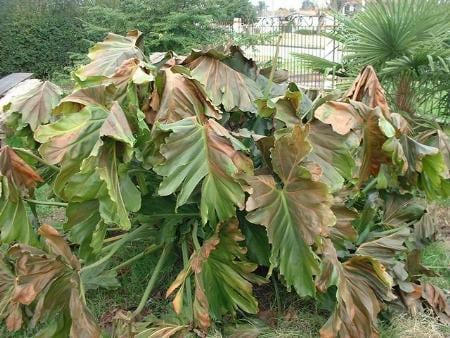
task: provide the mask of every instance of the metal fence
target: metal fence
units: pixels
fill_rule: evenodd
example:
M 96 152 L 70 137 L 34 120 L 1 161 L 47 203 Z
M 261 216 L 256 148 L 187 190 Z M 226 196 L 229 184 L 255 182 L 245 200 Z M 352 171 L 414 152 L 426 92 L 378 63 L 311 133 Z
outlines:
M 312 16 L 293 15 L 286 17 L 265 17 L 251 23 L 243 23 L 241 19 L 235 19 L 234 23 L 222 26 L 233 36 L 234 40 L 239 41 L 247 56 L 252 58 L 260 64 L 270 64 L 276 52 L 278 39 L 280 39 L 278 59 L 278 66 L 288 70 L 290 75 L 290 80 L 295 82 L 306 88 L 315 89 L 332 89 L 336 86 L 333 78 L 322 73 L 311 70 L 301 58 L 296 58 L 294 54 L 308 54 L 323 58 L 333 62 L 341 62 L 342 52 L 336 41 L 323 35 L 324 32 L 332 32 L 337 25 L 333 17 L 324 15 Z M 246 41 L 245 36 L 250 37 Z

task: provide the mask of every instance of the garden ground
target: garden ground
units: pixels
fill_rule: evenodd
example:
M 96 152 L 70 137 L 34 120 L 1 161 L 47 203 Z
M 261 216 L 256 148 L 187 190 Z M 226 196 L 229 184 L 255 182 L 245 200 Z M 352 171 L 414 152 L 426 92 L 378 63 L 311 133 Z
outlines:
M 249 318 L 244 320 L 245 325 L 260 333 L 259 338 L 306 338 L 319 336 L 319 330 L 329 316 L 326 312 L 317 308 L 314 302 L 299 298 L 292 292 L 281 291 L 277 298 L 273 284 L 267 284 L 254 290 L 259 299 L 261 311 L 255 318 Z M 103 289 L 92 291 L 87 296 L 89 307 L 105 329 L 109 328 L 116 313 L 119 309 L 126 310 L 133 310 L 138 303 L 147 283 L 152 270 L 149 266 L 156 266 L 156 258 L 150 255 L 142 258 L 131 265 L 119 271 L 119 279 L 122 286 L 120 291 Z M 450 336 L 450 328 L 440 322 L 430 313 L 419 314 L 414 318 L 403 313 L 397 313 L 391 310 L 380 315 L 380 328 L 381 338 L 444 338 Z M 435 213 L 440 227 L 440 240 L 425 247 L 423 251 L 423 262 L 426 267 L 433 268 L 440 276 L 423 278 L 448 292 L 450 288 L 450 202 L 433 206 L 432 212 Z M 153 314 L 157 316 L 167 312 L 171 305 L 170 301 L 165 299 L 165 291 L 170 284 L 174 274 L 182 268 L 175 262 L 168 262 L 161 278 L 159 287 L 149 300 L 145 314 Z M 64 209 L 46 206 L 37 206 L 37 211 L 41 222 L 53 224 L 58 229 L 64 222 Z M 132 242 L 124 252 L 123 256 L 117 257 L 113 263 L 117 264 L 134 256 L 145 248 L 148 243 L 139 242 L 138 246 Z M 35 337 L 36 330 L 23 330 L 17 333 L 9 333 L 0 325 L 0 337 L 9 338 L 28 338 Z M 48 186 L 42 186 L 36 193 L 38 200 L 47 200 L 51 191 Z M 208 338 L 240 337 L 231 333 L 222 335 L 219 330 L 212 330 Z

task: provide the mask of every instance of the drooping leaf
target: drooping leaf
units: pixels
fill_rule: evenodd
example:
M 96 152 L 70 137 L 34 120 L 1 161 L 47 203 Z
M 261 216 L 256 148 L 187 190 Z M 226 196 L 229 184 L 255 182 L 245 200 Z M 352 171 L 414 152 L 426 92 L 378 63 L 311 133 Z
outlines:
M 38 241 L 30 221 L 28 218 L 28 214 L 24 202 L 22 198 L 15 199 L 13 200 L 7 197 L 2 202 L 0 199 L 0 218 L 1 240 L 2 242 L 9 243 L 16 241 L 29 244 L 36 244 Z
M 398 227 L 407 224 L 409 224 L 419 219 L 424 213 L 426 209 L 424 201 L 414 198 L 408 194 L 400 194 L 391 192 L 384 197 L 384 202 L 382 223 L 386 226 L 391 227 Z
M 100 213 L 107 224 L 116 224 L 127 231 L 131 226 L 128 214 L 129 211 L 139 211 L 141 204 L 140 194 L 135 186 L 129 180 L 128 174 L 125 172 L 126 167 L 120 165 L 118 153 L 120 149 L 115 142 L 111 141 L 105 143 L 100 151 L 97 170 L 101 180 L 105 182 L 108 195 L 100 197 Z
M 397 255 L 407 250 L 406 246 L 404 246 L 404 243 L 410 235 L 410 229 L 404 226 L 390 231 L 376 233 L 372 233 L 368 240 L 359 246 L 355 253 L 362 256 L 366 256 L 375 258 L 387 267 L 392 266 L 395 262 Z
M 315 117 L 324 123 L 331 125 L 334 131 L 342 135 L 347 135 L 351 130 L 355 130 L 359 132 L 362 138 L 361 161 L 360 170 L 358 175 L 360 184 L 364 183 L 371 176 L 376 176 L 378 173 L 382 164 L 390 164 L 390 157 L 384 151 L 383 146 L 387 139 L 395 135 L 395 129 L 383 115 L 379 107 L 373 109 L 359 102 L 351 101 L 350 103 L 342 102 L 328 102 L 319 107 L 315 112 Z
M 331 209 L 332 199 L 325 184 L 312 180 L 306 169 L 301 166 L 302 162 L 311 151 L 311 145 L 307 142 L 308 129 L 296 125 L 293 130 L 276 140 L 272 153 L 272 163 L 274 170 L 282 180 L 284 187 L 279 187 L 273 177 L 268 175 L 253 176 L 247 180 L 252 190 L 246 206 L 248 213 L 247 219 L 253 223 L 264 225 L 267 229 L 269 240 L 272 245 L 271 262 L 271 267 L 278 267 L 288 284 L 293 286 L 300 295 L 314 295 L 314 289 L 313 277 L 318 271 L 318 263 L 317 258 L 310 247 L 319 235 L 325 235 L 329 233 L 329 227 L 335 223 L 335 217 Z
M 382 302 L 392 300 L 396 297 L 391 293 L 392 279 L 385 271 L 384 267 L 376 260 L 372 258 L 363 256 L 356 256 L 352 258 L 344 263 L 340 263 L 337 259 L 336 253 L 330 242 L 326 242 L 324 250 L 322 274 L 317 283 L 319 290 L 323 292 L 331 285 L 337 285 L 337 304 L 331 316 L 320 331 L 320 336 L 323 338 L 346 337 L 350 338 L 369 337 L 379 337 L 377 326 L 377 316 L 383 306 Z
M 256 113 L 256 107 L 254 103 L 255 99 L 262 97 L 262 92 L 253 79 L 233 68 L 222 60 L 220 56 L 214 55 L 211 53 L 205 53 L 205 54 L 188 58 L 186 66 L 190 68 L 192 77 L 204 85 L 206 92 L 215 106 L 223 105 L 226 111 L 232 111 L 236 109 Z
M 31 79 L 24 81 L 7 93 L 0 102 L 0 108 L 5 104 L 10 103 L 8 111 L 11 112 L 17 112 L 21 114 L 22 123 L 27 123 L 33 131 L 40 125 L 49 122 L 52 110 L 58 103 L 62 94 L 62 90 L 54 84 L 48 81 L 43 82 L 43 81 L 36 79 Z
M 228 131 L 212 119 L 200 122 L 194 116 L 169 124 L 160 124 L 159 129 L 172 132 L 160 150 L 166 161 L 153 169 L 164 178 L 159 189 L 159 194 L 163 196 L 169 195 L 179 190 L 177 201 L 177 207 L 181 206 L 186 203 L 196 187 L 202 182 L 201 214 L 204 224 L 208 220 L 222 220 L 232 217 L 235 213 L 235 207 L 244 208 L 244 191 L 236 177 L 242 173 L 252 174 L 252 162 L 242 152 L 246 148 L 236 139 L 230 135 Z
M 361 102 L 368 106 L 372 108 L 379 107 L 382 111 L 385 117 L 388 118 L 390 117 L 390 110 L 385 97 L 385 93 L 379 81 L 375 71 L 372 66 L 367 66 L 361 71 L 351 87 L 344 96 L 344 98 L 348 98 L 352 100 Z
M 88 156 L 97 141 L 99 137 L 100 130 L 108 114 L 106 110 L 99 106 L 89 106 L 74 114 L 68 114 L 63 116 L 56 122 L 37 128 L 35 135 L 35 139 L 42 144 L 39 151 L 42 156 L 48 163 L 53 164 L 59 163 L 63 160 L 68 161 L 72 160 L 78 163 L 84 158 Z
M 77 89 L 72 93 L 66 96 L 61 100 L 59 104 L 55 109 L 56 112 L 65 112 L 70 113 L 79 111 L 86 106 L 93 105 L 98 105 L 106 107 L 104 108 L 109 108 L 113 101 L 116 90 L 115 86 L 111 84 L 107 85 L 101 84 L 85 88 L 81 88 Z
M 159 103 L 156 111 L 153 115 L 147 114 L 146 120 L 149 122 L 172 123 L 188 117 L 205 115 L 209 117 L 220 118 L 221 113 L 209 100 L 200 84 L 195 80 L 188 77 L 180 72 L 176 72 L 175 67 L 162 69 L 164 76 L 164 89 L 161 98 L 158 98 Z M 155 95 L 159 95 L 156 91 Z
M 80 68 L 75 74 L 83 80 L 92 76 L 103 76 L 110 77 L 115 74 L 124 61 L 135 58 L 139 60 L 144 60 L 144 53 L 139 49 L 142 38 L 141 32 L 134 30 L 127 33 L 126 37 L 111 33 L 110 32 L 103 42 L 98 43 L 90 49 L 88 56 L 91 61 L 90 63 Z
M 249 313 L 256 313 L 258 309 L 258 304 L 252 293 L 252 283 L 261 283 L 265 280 L 251 273 L 256 269 L 257 265 L 246 261 L 245 255 L 246 250 L 237 243 L 245 239 L 239 229 L 236 219 L 222 225 L 218 225 L 215 234 L 204 242 L 201 248 L 193 253 L 187 266 L 177 277 L 167 291 L 166 296 L 170 296 L 175 290 L 179 288 L 173 302 L 176 313 L 181 312 L 185 282 L 189 275 L 194 274 L 195 280 L 195 299 L 193 307 L 195 325 L 202 329 L 207 329 L 210 325 L 210 315 L 217 320 L 227 313 L 235 315 L 237 308 Z
M 8 182 L 14 186 L 18 189 L 25 188 L 31 190 L 33 190 L 38 182 L 43 182 L 43 180 L 39 174 L 34 171 L 34 169 L 18 156 L 14 150 L 8 146 L 3 146 L 0 151 L 0 174 L 8 179 Z
M 26 305 L 36 302 L 32 320 L 35 324 L 42 321 L 47 321 L 55 311 L 61 311 L 69 314 L 67 319 L 70 323 L 67 327 L 71 331 L 64 333 L 68 336 L 77 337 L 100 337 L 100 330 L 82 299 L 80 282 L 78 274 L 80 267 L 79 261 L 72 253 L 68 245 L 55 229 L 45 224 L 39 228 L 40 235 L 45 239 L 46 251 L 19 244 L 12 247 L 8 254 L 16 260 L 16 283 L 13 297 L 13 301 Z
M 5 257 L 1 254 L 0 265 L 0 320 L 6 319 L 6 326 L 9 331 L 15 331 L 19 330 L 22 326 L 23 321 L 23 317 L 22 310 L 19 303 L 11 301 L 14 293 L 15 281 L 15 275 L 12 269 L 9 265 L 4 259 Z
M 324 124 L 319 121 L 315 121 L 310 124 L 310 130 L 309 139 L 312 146 L 312 151 L 307 159 L 318 164 L 321 168 L 323 174 L 321 178 L 322 182 L 327 184 L 332 192 L 338 191 L 343 185 L 345 181 L 352 179 L 356 164 L 352 154 L 359 144 L 356 136 L 352 134 L 344 136 L 334 132 L 330 126 Z

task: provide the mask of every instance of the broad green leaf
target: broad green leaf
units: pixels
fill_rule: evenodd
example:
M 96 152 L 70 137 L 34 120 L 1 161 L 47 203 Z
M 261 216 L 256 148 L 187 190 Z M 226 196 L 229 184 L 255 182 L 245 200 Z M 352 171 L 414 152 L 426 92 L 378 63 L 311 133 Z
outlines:
M 131 225 L 127 211 L 138 211 L 140 208 L 140 193 L 134 185 L 129 183 L 127 179 L 126 167 L 121 167 L 118 157 L 118 145 L 112 141 L 108 141 L 103 145 L 98 158 L 98 173 L 101 179 L 105 182 L 108 193 L 107 195 L 100 197 L 100 214 L 107 224 L 116 224 L 126 230 L 130 229 Z
M 144 60 L 144 54 L 139 48 L 142 39 L 141 32 L 134 30 L 127 33 L 126 37 L 111 33 L 110 32 L 104 41 L 96 44 L 90 50 L 88 56 L 91 61 L 90 63 L 80 68 L 75 74 L 82 80 L 92 76 L 102 76 L 111 77 L 118 69 L 121 64 L 125 61 L 134 58 L 140 60 Z
M 344 136 L 334 132 L 330 126 L 324 124 L 319 121 L 315 121 L 310 124 L 309 140 L 312 146 L 312 151 L 308 157 L 309 160 L 318 164 L 322 170 L 322 174 L 321 181 L 329 186 L 331 191 L 334 192 L 342 188 L 345 180 L 351 180 L 353 176 L 356 166 L 354 156 L 351 155 L 358 146 L 355 134 L 351 134 Z
M 217 106 L 222 105 L 226 111 L 241 110 L 256 113 L 256 107 L 254 100 L 263 96 L 261 91 L 254 80 L 242 73 L 234 69 L 225 63 L 219 58 L 209 54 L 204 54 L 192 60 L 188 59 L 187 67 L 191 69 L 192 77 L 200 82 L 205 87 L 205 91 L 211 99 L 213 104 Z
M 282 180 L 284 186 L 280 187 L 272 176 L 265 175 L 255 176 L 248 179 L 252 190 L 246 206 L 248 213 L 247 219 L 253 223 L 264 225 L 267 229 L 269 240 L 272 245 L 271 260 L 271 266 L 278 268 L 289 286 L 293 285 L 297 292 L 301 295 L 314 295 L 315 290 L 312 276 L 318 273 L 318 259 L 310 247 L 320 235 L 325 235 L 329 233 L 329 227 L 335 223 L 336 219 L 331 209 L 332 199 L 325 184 L 312 180 L 309 173 L 301 164 L 311 151 L 311 146 L 307 140 L 308 130 L 297 125 L 291 132 L 285 134 L 275 141 L 275 145 L 272 151 L 272 163 L 274 170 Z
M 7 243 L 11 243 L 15 241 L 18 241 L 22 243 L 33 244 L 39 243 L 32 226 L 28 218 L 28 214 L 23 200 L 20 198 L 16 201 L 7 198 L 2 201 L 0 199 L 0 223 L 1 241 Z
M 56 122 L 38 128 L 35 133 L 35 139 L 42 144 L 39 151 L 43 158 L 48 162 L 52 164 L 56 164 L 62 161 L 73 161 L 78 162 L 89 155 L 92 149 L 98 140 L 100 135 L 100 129 L 109 113 L 101 106 L 89 106 L 76 113 L 64 115 Z
M 245 197 L 243 189 L 237 180 L 237 176 L 244 173 L 252 174 L 252 162 L 241 151 L 245 150 L 244 146 L 225 129 L 211 118 L 200 123 L 194 116 L 169 124 L 159 125 L 160 130 L 172 132 L 160 150 L 165 159 L 163 163 L 154 168 L 155 172 L 164 177 L 158 192 L 162 197 L 178 192 L 177 207 L 184 205 L 197 187 L 202 182 L 201 214 L 204 224 L 207 221 L 224 220 L 234 215 L 236 206 L 243 209 Z
M 99 212 L 99 202 L 96 200 L 90 200 L 79 203 L 70 203 L 66 209 L 66 213 L 67 221 L 64 225 L 64 230 L 68 232 L 71 242 L 80 245 L 79 252 L 80 257 L 85 260 L 88 260 L 92 254 L 93 249 L 92 249 L 91 245 L 93 238 L 93 234 L 101 219 Z
M 273 98 L 262 98 L 255 101 L 258 107 L 258 115 L 266 118 L 273 116 L 277 119 L 283 122 L 286 126 L 290 127 L 301 122 L 299 114 L 300 112 L 303 95 L 295 83 L 290 83 L 284 95 Z
M 337 259 L 336 253 L 331 243 L 326 241 L 324 252 L 322 273 L 317 282 L 318 289 L 323 293 L 331 285 L 337 285 L 337 304 L 331 316 L 320 331 L 321 338 L 347 337 L 351 338 L 368 337 L 379 337 L 377 326 L 377 316 L 382 308 L 382 302 L 396 299 L 391 291 L 392 283 L 392 279 L 385 271 L 384 267 L 376 260 L 370 257 L 360 256 L 353 257 L 344 263 L 340 263 Z
M 6 95 L 0 102 L 0 108 L 5 104 L 10 103 L 8 111 L 11 112 L 19 112 L 23 122 L 28 124 L 33 132 L 40 125 L 49 122 L 52 110 L 58 103 L 62 94 L 62 90 L 54 84 L 48 81 L 43 82 L 43 81 L 36 79 L 30 79 L 21 83 L 11 90 Z
M 228 313 L 235 315 L 237 308 L 249 313 L 257 313 L 259 304 L 252 294 L 252 283 L 261 283 L 265 280 L 251 273 L 256 269 L 257 265 L 246 261 L 245 254 L 246 250 L 237 243 L 245 239 L 240 231 L 236 219 L 218 226 L 215 234 L 204 242 L 201 248 L 193 253 L 190 259 L 189 264 L 177 277 L 165 294 L 169 297 L 175 290 L 179 288 L 173 303 L 176 312 L 180 314 L 183 301 L 183 296 L 186 278 L 193 273 L 195 277 L 195 284 L 194 319 L 197 326 L 206 330 L 210 324 L 210 314 L 215 321 Z
M 450 181 L 448 175 L 448 170 L 442 153 L 440 153 L 438 148 L 432 147 L 421 143 L 406 135 L 401 135 L 399 139 L 390 139 L 384 147 L 387 152 L 392 158 L 392 163 L 400 163 L 403 165 L 396 167 L 398 175 L 405 178 L 400 182 L 404 187 L 413 190 L 418 188 L 423 191 L 428 199 L 432 199 L 445 198 L 450 195 Z M 395 144 L 395 148 L 391 144 Z

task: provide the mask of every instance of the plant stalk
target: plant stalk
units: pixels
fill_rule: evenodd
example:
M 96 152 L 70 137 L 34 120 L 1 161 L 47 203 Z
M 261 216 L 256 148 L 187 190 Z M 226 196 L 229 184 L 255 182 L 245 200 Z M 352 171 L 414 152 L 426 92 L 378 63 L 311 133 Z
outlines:
M 187 276 L 186 281 L 186 297 L 188 306 L 190 313 L 190 317 L 192 317 L 193 302 L 192 297 L 191 281 L 190 276 Z M 183 263 L 185 270 L 189 263 L 189 258 L 187 240 L 185 237 L 182 243 L 182 251 Z
M 192 233 L 193 245 L 194 243 L 195 250 L 200 250 L 201 246 L 198 240 L 197 234 L 198 228 L 198 223 L 196 222 L 194 222 Z
M 273 82 L 273 80 L 277 66 L 278 59 L 279 55 L 279 50 L 282 37 L 282 34 L 280 34 L 277 41 L 275 54 L 273 58 L 272 63 L 271 71 L 269 77 L 269 81 L 265 90 L 264 97 L 267 98 L 269 97 L 270 92 Z
M 31 157 L 37 161 L 51 168 L 56 171 L 57 171 L 61 170 L 56 166 L 48 163 L 40 157 L 29 151 L 25 149 L 16 147 L 13 147 L 12 149 L 17 152 L 19 152 L 26 155 Z
M 34 204 L 45 205 L 53 206 L 58 207 L 67 207 L 68 205 L 68 203 L 62 202 L 50 201 L 46 201 L 31 199 L 25 199 L 26 202 Z
M 131 239 L 142 231 L 145 227 L 146 226 L 142 226 L 127 234 L 127 236 L 121 238 L 121 239 L 114 243 L 110 245 L 110 249 L 107 255 L 103 256 L 102 258 L 95 262 L 89 265 L 83 267 L 80 271 L 81 272 L 94 268 L 98 267 L 107 262 L 119 249 Z
M 138 306 L 133 313 L 132 318 L 136 318 L 140 314 L 148 300 L 149 296 L 155 285 L 160 273 L 164 263 L 167 258 L 170 251 L 170 244 L 166 244 L 163 249 L 162 253 L 159 259 L 157 264 L 154 269 L 153 272 Z
M 163 246 L 159 245 L 153 244 L 140 253 L 136 255 L 116 266 L 111 269 L 111 271 L 116 271 L 121 269 L 126 266 L 155 251 L 161 248 Z

